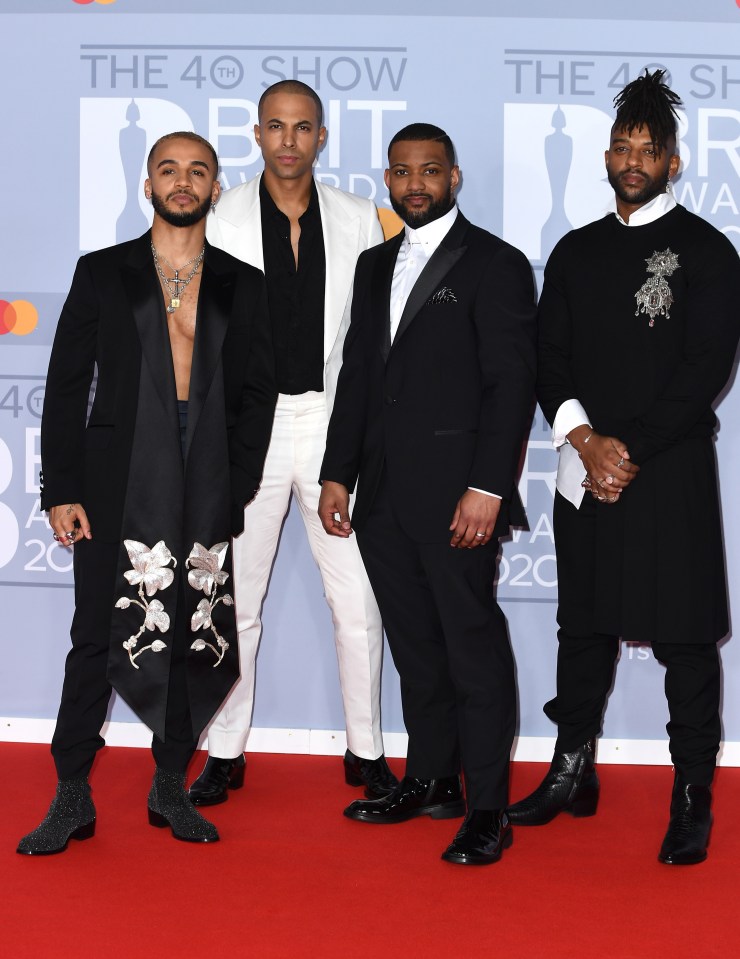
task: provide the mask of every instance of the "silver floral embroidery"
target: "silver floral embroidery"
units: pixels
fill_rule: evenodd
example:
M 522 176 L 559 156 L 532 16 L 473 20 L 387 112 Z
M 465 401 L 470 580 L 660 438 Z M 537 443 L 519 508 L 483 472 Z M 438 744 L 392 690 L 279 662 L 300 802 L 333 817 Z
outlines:
M 127 550 L 133 568 L 123 573 L 125 578 L 132 586 L 138 585 L 138 600 L 123 596 L 116 601 L 115 608 L 127 609 L 132 605 L 138 606 L 145 611 L 144 621 L 138 632 L 123 643 L 123 648 L 127 650 L 131 663 L 137 670 L 141 667 L 134 661 L 145 651 L 160 652 L 167 648 L 166 643 L 159 639 L 133 653 L 138 644 L 139 639 L 146 630 L 153 631 L 157 628 L 162 634 L 168 631 L 171 619 L 159 599 L 148 601 L 146 597 L 151 597 L 159 590 L 164 590 L 173 582 L 174 574 L 169 564 L 176 567 L 176 561 L 162 540 L 151 549 L 144 544 L 133 540 L 125 540 L 124 545 Z
M 672 292 L 665 278 L 679 268 L 678 256 L 668 248 L 662 252 L 655 252 L 651 257 L 646 259 L 648 273 L 655 274 L 645 281 L 640 289 L 635 295 L 637 302 L 636 317 L 641 313 L 647 313 L 650 317 L 648 326 L 653 327 L 656 315 L 665 315 L 666 319 L 670 318 L 670 308 L 674 301 Z
M 191 629 L 194 633 L 201 629 L 210 629 L 216 640 L 216 646 L 202 638 L 197 638 L 190 647 L 197 652 L 210 648 L 216 656 L 217 660 L 213 667 L 219 666 L 230 644 L 217 632 L 212 620 L 212 614 L 216 605 L 222 601 L 227 606 L 233 606 L 233 600 L 228 592 L 217 598 L 218 587 L 223 585 L 228 578 L 228 574 L 222 568 L 228 549 L 228 543 L 215 544 L 209 551 L 199 543 L 194 544 L 186 563 L 189 569 L 188 580 L 191 587 L 204 593 L 206 598 L 201 599 L 191 619 Z

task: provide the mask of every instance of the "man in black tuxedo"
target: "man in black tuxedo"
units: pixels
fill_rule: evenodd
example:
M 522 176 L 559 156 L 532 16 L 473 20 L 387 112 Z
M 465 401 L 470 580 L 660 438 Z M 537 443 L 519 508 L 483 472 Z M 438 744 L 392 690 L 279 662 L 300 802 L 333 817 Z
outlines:
M 499 537 L 525 519 L 514 480 L 533 397 L 535 358 L 534 290 L 530 266 L 521 252 L 468 222 L 457 209 L 454 196 L 460 176 L 450 138 L 435 125 L 415 123 L 403 129 L 391 141 L 385 178 L 393 207 L 406 223 L 403 234 L 360 255 L 355 276 L 352 314 L 321 473 L 320 518 L 328 534 L 347 538 L 354 529 L 379 605 L 401 683 L 404 716 L 409 736 L 406 776 L 387 798 L 351 803 L 344 815 L 363 822 L 396 823 L 421 815 L 450 819 L 465 812 L 460 773 L 464 769 L 468 810 L 463 825 L 442 858 L 461 865 L 496 862 L 512 839 L 506 815 L 509 755 L 514 732 L 515 696 L 513 661 L 503 615 L 492 596 Z M 357 481 L 357 496 L 351 524 L 347 504 Z
M 156 772 L 147 805 L 151 824 L 170 827 L 176 839 L 197 842 L 217 841 L 217 829 L 197 812 L 184 790 L 184 773 L 202 731 L 239 676 L 234 606 L 230 594 L 230 537 L 242 531 L 244 507 L 258 488 L 269 440 L 276 397 L 264 278 L 258 270 L 207 244 L 204 219 L 220 194 L 217 157 L 211 144 L 188 130 L 161 137 L 150 150 L 144 191 L 154 208 L 153 228 L 140 238 L 81 257 L 56 330 L 47 379 L 41 431 L 42 480 L 41 505 L 48 513 L 55 540 L 74 549 L 75 609 L 60 709 L 51 746 L 59 781 L 49 812 L 39 827 L 21 840 L 17 852 L 36 856 L 62 852 L 70 839 L 93 836 L 96 816 L 88 781 L 113 687 L 152 730 Z M 88 400 L 94 373 L 98 378 L 88 419 Z

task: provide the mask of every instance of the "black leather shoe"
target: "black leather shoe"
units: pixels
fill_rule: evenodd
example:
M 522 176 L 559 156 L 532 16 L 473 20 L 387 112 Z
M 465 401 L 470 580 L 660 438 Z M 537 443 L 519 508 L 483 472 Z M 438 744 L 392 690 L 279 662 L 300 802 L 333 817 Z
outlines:
M 567 753 L 555 753 L 549 770 L 539 787 L 529 796 L 507 808 L 506 812 L 511 823 L 517 825 L 542 825 L 551 821 L 555 816 L 564 811 L 576 817 L 587 817 L 595 814 L 599 796 L 599 782 L 594 765 L 595 741 L 590 740 L 577 750 Z
M 389 768 L 384 755 L 374 760 L 370 760 L 359 757 L 347 749 L 343 760 L 346 784 L 355 787 L 365 786 L 364 795 L 369 799 L 378 799 L 390 794 L 398 784 L 398 780 Z
M 228 798 L 228 791 L 242 788 L 244 781 L 246 761 L 243 753 L 235 759 L 221 759 L 209 756 L 201 774 L 191 785 L 189 789 L 189 796 L 192 803 L 196 805 L 207 806 L 215 805 L 225 802 Z
M 706 859 L 710 831 L 713 819 L 711 812 L 711 787 L 688 784 L 676 773 L 671 804 L 669 826 L 658 856 L 659 861 L 673 865 L 690 865 L 700 863 Z
M 356 800 L 343 811 L 345 816 L 359 821 L 386 824 L 403 822 L 419 816 L 428 815 L 434 819 L 455 818 L 464 814 L 465 808 L 460 777 L 456 776 L 439 779 L 418 779 L 406 776 L 387 797 L 375 800 Z
M 464 821 L 454 840 L 440 857 L 445 861 L 463 865 L 488 865 L 496 862 L 501 858 L 503 850 L 512 844 L 513 836 L 506 812 L 501 810 L 470 810 L 465 817 Z

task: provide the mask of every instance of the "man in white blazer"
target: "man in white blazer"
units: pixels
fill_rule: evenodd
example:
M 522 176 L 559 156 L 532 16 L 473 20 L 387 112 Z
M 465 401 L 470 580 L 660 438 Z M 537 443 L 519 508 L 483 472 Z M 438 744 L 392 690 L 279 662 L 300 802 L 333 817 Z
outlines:
M 209 758 L 202 773 L 189 789 L 193 802 L 207 806 L 226 801 L 228 791 L 244 784 L 245 750 L 253 706 L 256 655 L 261 632 L 261 611 L 282 525 L 293 493 L 301 511 L 311 549 L 321 573 L 326 597 L 332 612 L 348 744 L 343 762 L 347 784 L 364 787 L 367 797 L 382 797 L 397 783 L 385 760 L 380 724 L 380 678 L 382 654 L 382 622 L 355 539 L 326 538 L 317 515 L 320 469 L 346 332 L 342 320 L 350 300 L 355 266 L 360 253 L 384 240 L 374 203 L 315 181 L 312 168 L 326 136 L 321 102 L 314 90 L 299 81 L 285 80 L 270 86 L 260 98 L 255 136 L 266 164 L 262 175 L 225 193 L 209 218 L 206 235 L 212 244 L 265 271 L 275 352 L 279 396 L 261 488 L 245 512 L 245 531 L 234 543 L 234 566 L 241 677 L 208 730 Z

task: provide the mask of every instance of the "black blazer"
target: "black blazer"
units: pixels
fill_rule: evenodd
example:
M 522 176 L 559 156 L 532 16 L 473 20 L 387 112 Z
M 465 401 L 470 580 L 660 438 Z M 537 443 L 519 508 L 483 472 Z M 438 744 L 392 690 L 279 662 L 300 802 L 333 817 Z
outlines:
M 535 368 L 535 295 L 531 268 L 523 254 L 500 239 L 476 227 L 460 214 L 422 273 L 410 295 L 392 346 L 390 342 L 390 291 L 394 267 L 403 234 L 360 255 L 354 282 L 352 314 L 320 478 L 342 483 L 352 492 L 359 477 L 352 524 L 360 530 L 371 507 L 384 466 L 398 518 L 408 535 L 420 543 L 448 540 L 449 527 L 457 501 L 469 486 L 503 496 L 496 536 L 526 521 L 514 482 L 524 435 L 533 404 Z
M 41 508 L 78 501 L 86 509 L 95 538 L 111 542 L 119 541 L 137 407 L 138 387 L 142 356 L 160 364 L 161 341 L 152 331 L 161 325 L 162 295 L 150 252 L 150 232 L 135 240 L 83 256 L 78 262 L 72 286 L 59 321 L 48 372 L 41 433 L 42 479 Z M 192 369 L 189 418 L 195 416 L 210 385 L 215 349 L 221 348 L 230 461 L 232 534 L 243 530 L 243 508 L 257 489 L 270 436 L 275 403 L 274 368 L 263 274 L 207 243 L 199 297 L 196 336 L 203 362 Z M 157 380 L 163 393 L 173 388 L 173 377 Z M 88 415 L 90 387 L 97 370 L 94 401 Z

